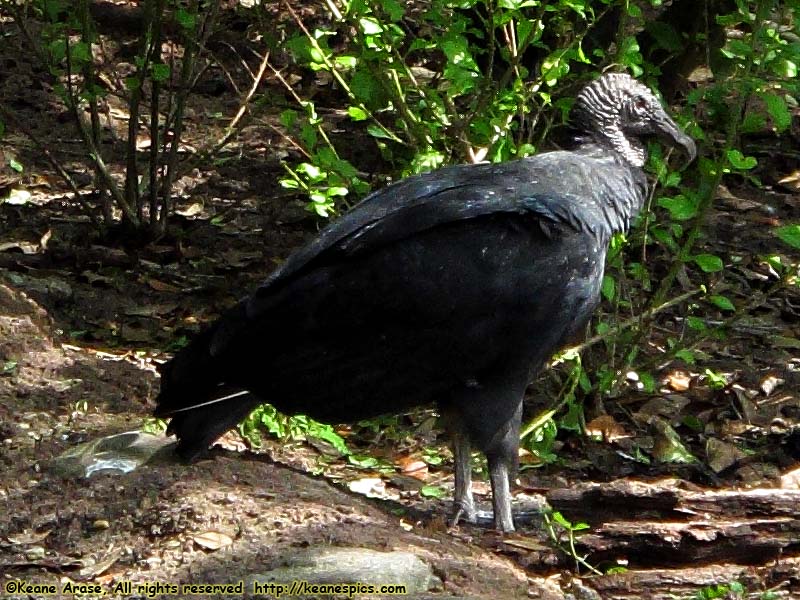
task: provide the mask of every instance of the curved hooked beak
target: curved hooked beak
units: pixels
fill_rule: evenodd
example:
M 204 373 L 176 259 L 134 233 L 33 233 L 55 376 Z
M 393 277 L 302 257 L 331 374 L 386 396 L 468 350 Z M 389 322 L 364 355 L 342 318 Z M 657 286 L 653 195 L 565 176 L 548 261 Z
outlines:
M 691 163 L 696 158 L 697 152 L 696 145 L 693 139 L 681 130 L 677 124 L 663 111 L 653 119 L 654 134 L 663 141 L 673 147 L 681 147 L 688 159 L 687 164 Z

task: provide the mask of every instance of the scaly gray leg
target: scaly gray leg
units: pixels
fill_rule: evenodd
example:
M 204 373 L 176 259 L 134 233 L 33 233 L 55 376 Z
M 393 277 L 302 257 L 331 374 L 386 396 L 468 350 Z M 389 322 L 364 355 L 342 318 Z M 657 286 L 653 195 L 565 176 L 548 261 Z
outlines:
M 495 528 L 502 532 L 514 532 L 514 526 L 511 507 L 511 485 L 516 478 L 518 464 L 519 436 L 522 412 L 522 404 L 520 400 L 512 416 L 487 449 L 486 453 L 493 495 L 493 504 Z
M 507 461 L 509 457 L 493 455 L 488 458 L 493 497 L 494 523 L 497 530 L 503 532 L 514 532 L 514 526 L 511 508 L 510 475 L 516 469 L 510 469 Z
M 450 522 L 451 527 L 456 526 L 462 517 L 467 521 L 472 523 L 476 522 L 476 511 L 471 486 L 472 475 L 471 462 L 471 446 L 469 436 L 463 431 L 452 431 L 452 444 L 455 466 L 455 487 L 453 512 Z

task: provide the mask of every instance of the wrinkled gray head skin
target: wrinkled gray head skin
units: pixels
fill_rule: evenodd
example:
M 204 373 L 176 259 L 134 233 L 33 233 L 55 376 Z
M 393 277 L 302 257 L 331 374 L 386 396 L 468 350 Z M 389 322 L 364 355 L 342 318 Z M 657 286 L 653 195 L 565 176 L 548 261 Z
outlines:
M 632 166 L 642 167 L 646 160 L 646 150 L 642 137 L 655 136 L 669 145 L 682 147 L 691 162 L 696 157 L 696 148 L 693 140 L 683 132 L 664 110 L 659 101 L 650 89 L 629 75 L 622 73 L 606 73 L 583 88 L 577 97 L 571 114 L 574 124 L 601 144 L 609 145 L 622 155 Z

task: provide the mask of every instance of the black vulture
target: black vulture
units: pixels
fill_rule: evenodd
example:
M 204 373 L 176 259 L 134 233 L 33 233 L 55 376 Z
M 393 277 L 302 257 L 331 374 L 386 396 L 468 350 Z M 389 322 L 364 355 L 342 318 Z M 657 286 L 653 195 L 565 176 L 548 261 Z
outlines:
M 522 399 L 527 385 L 550 357 L 586 325 L 598 301 L 608 243 L 612 234 L 626 230 L 641 208 L 647 192 L 644 137 L 655 136 L 695 157 L 695 143 L 680 130 L 648 88 L 626 74 L 606 73 L 587 85 L 578 95 L 570 116 L 580 135 L 573 151 L 553 151 L 506 163 L 452 166 L 404 179 L 373 194 L 321 232 L 311 243 L 293 253 L 253 294 L 228 311 L 163 365 L 155 415 L 172 418 L 168 431 L 178 436 L 178 453 L 189 460 L 207 449 L 214 440 L 241 421 L 260 403 L 269 402 L 284 413 L 303 414 L 328 423 L 353 422 L 386 413 L 396 413 L 435 402 L 453 439 L 455 463 L 455 520 L 476 518 L 471 488 L 471 450 L 476 447 L 486 455 L 489 467 L 496 529 L 513 531 L 509 484 L 517 468 Z

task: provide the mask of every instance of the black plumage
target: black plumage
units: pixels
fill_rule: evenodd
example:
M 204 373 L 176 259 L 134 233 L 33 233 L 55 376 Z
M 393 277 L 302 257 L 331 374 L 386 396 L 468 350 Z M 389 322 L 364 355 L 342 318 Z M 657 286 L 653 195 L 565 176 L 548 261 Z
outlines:
M 250 296 L 224 315 L 163 366 L 156 416 L 172 416 L 169 430 L 179 438 L 179 453 L 192 459 L 264 401 L 289 414 L 305 414 L 325 422 L 349 422 L 436 402 L 452 435 L 456 465 L 455 517 L 474 518 L 475 510 L 470 487 L 470 450 L 475 447 L 487 454 L 497 529 L 513 531 L 509 479 L 516 470 L 523 390 L 547 359 L 585 326 L 599 298 L 607 246 L 612 233 L 626 230 L 642 206 L 646 193 L 644 136 L 655 135 L 695 156 L 695 145 L 671 120 L 648 88 L 624 74 L 605 74 L 584 88 L 577 98 L 571 119 L 582 135 L 574 151 L 549 152 L 509 163 L 453 166 L 403 180 L 373 194 L 295 253 Z

